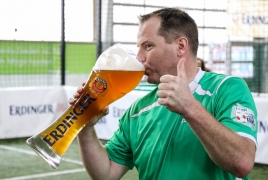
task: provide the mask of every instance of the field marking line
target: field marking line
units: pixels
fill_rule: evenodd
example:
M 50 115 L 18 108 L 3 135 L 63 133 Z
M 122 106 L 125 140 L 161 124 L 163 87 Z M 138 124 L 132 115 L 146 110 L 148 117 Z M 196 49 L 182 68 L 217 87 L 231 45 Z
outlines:
M 9 146 L 4 145 L 0 145 L 0 147 L 1 149 L 10 150 L 18 152 L 27 154 L 32 155 L 38 155 L 34 152 L 29 150 L 26 150 L 22 149 Z M 64 158 L 63 156 L 62 161 L 64 161 L 76 164 L 82 165 L 84 164 L 80 161 L 67 158 Z
M 47 173 L 35 174 L 33 175 L 21 176 L 9 178 L 4 179 L 0 179 L 1 180 L 23 180 L 35 178 L 45 177 L 49 176 L 53 176 L 65 174 L 75 173 L 85 171 L 85 169 L 83 168 L 78 168 L 80 169 L 66 170 L 60 171 Z

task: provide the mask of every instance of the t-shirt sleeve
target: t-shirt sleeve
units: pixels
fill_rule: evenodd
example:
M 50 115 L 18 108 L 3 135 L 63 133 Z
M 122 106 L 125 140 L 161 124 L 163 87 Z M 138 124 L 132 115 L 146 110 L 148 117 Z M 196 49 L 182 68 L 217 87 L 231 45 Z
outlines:
M 220 83 L 215 93 L 216 95 L 216 118 L 224 125 L 230 129 L 234 131 L 240 135 L 248 138 L 254 141 L 257 146 L 257 112 L 254 100 L 250 91 L 247 85 L 244 80 L 238 77 L 227 77 Z
M 107 143 L 105 146 L 107 150 L 108 155 L 110 159 L 111 160 L 119 164 L 125 165 L 129 167 L 131 170 L 134 166 L 133 159 L 133 155 L 130 147 L 129 136 L 129 117 L 128 119 L 129 110 L 127 110 L 125 114 L 123 116 L 119 121 L 119 127 L 112 137 Z

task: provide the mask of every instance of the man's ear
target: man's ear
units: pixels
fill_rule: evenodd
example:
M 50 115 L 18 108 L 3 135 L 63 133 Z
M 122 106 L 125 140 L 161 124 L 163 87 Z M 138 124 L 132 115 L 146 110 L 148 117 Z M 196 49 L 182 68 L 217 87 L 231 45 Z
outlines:
M 187 51 L 188 47 L 188 39 L 185 37 L 180 37 L 176 39 L 177 49 L 177 55 L 180 56 L 181 56 Z

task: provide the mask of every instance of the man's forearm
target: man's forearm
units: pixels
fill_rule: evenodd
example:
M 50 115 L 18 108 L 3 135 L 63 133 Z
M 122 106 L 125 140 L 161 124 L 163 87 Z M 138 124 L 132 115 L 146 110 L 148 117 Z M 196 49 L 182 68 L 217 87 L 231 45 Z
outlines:
M 92 179 L 109 179 L 111 168 L 111 164 L 109 159 L 105 148 L 101 143 L 98 138 L 94 129 L 94 127 L 85 127 L 78 135 L 78 144 L 79 142 L 81 156 L 85 167 L 89 175 L 90 175 Z
M 255 150 L 255 145 L 253 141 L 247 138 L 241 136 L 227 128 L 221 124 L 202 107 L 202 105 L 197 103 L 192 110 L 191 114 L 185 118 L 188 122 L 191 127 L 202 143 L 212 160 L 219 166 L 228 171 L 236 176 L 242 176 L 246 175 L 250 171 L 254 164 Z

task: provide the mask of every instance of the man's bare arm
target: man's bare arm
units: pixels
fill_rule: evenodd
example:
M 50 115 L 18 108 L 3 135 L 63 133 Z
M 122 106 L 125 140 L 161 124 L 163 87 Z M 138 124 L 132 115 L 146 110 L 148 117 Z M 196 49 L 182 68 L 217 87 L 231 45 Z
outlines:
M 102 112 L 94 116 L 81 131 L 77 136 L 81 155 L 84 166 L 89 174 L 93 180 L 113 180 L 120 179 L 129 169 L 127 166 L 121 165 L 114 162 L 109 159 L 107 152 L 105 148 L 99 140 L 94 129 L 94 126 L 98 121 L 102 117 L 109 113 L 109 108 L 105 107 Z M 73 105 L 80 96 L 83 90 L 80 86 L 74 94 L 73 97 L 69 99 L 69 105 Z M 84 86 L 85 83 L 81 84 Z

